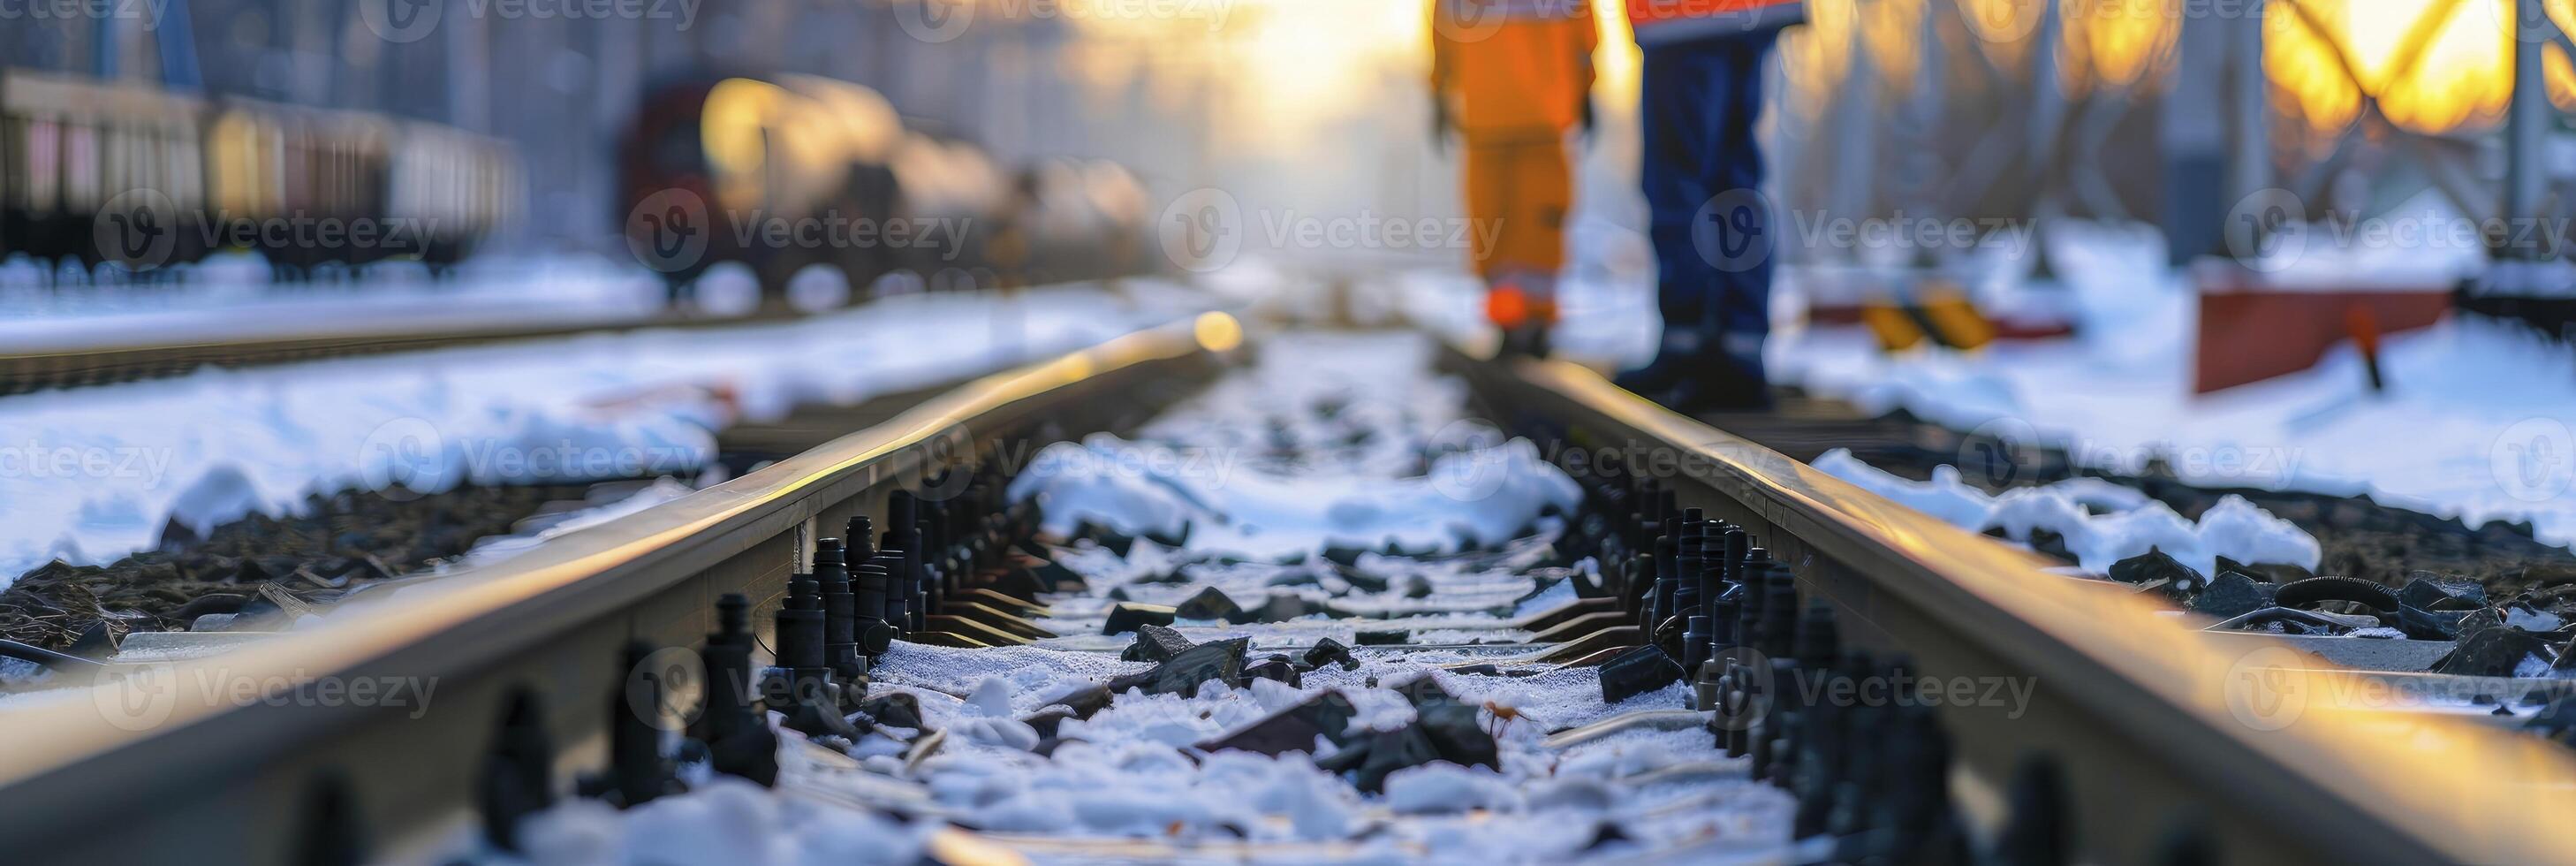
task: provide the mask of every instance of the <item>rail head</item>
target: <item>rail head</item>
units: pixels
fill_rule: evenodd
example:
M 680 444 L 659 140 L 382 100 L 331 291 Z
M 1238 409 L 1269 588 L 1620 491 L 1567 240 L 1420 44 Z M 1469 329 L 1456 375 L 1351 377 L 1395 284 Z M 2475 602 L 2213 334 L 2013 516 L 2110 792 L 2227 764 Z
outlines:
M 0 754 L 0 836 L 41 851 L 45 839 L 92 832 L 106 809 L 138 808 L 141 798 L 213 791 L 341 728 L 359 725 L 385 709 L 284 699 L 319 682 L 355 683 L 391 673 L 414 680 L 470 679 L 557 634 L 622 614 L 631 606 L 804 526 L 825 511 L 923 468 L 930 445 L 946 435 L 987 435 L 1073 401 L 1113 396 L 1137 377 L 1165 375 L 1173 365 L 1210 360 L 1240 344 L 1240 327 L 1225 313 L 1209 313 L 981 379 L 932 399 L 889 421 L 686 497 L 552 540 L 520 556 L 405 588 L 387 602 L 352 606 L 320 621 L 216 656 L 129 671 L 94 685 L 26 695 L 0 710 L 11 740 Z M 258 685 L 254 693 L 189 687 L 208 680 Z
M 1946 622 L 1959 647 L 1907 647 L 1933 676 L 1932 658 L 1948 653 L 2001 661 L 2106 727 L 2102 734 L 2144 753 L 2145 763 L 2195 781 L 2204 812 L 2254 815 L 2317 859 L 2332 856 L 2351 862 L 2545 862 L 2575 851 L 2576 762 L 2560 745 L 2457 716 L 2375 709 L 2336 690 L 2336 681 L 2284 642 L 2251 637 L 2222 644 L 2134 594 L 2048 572 L 2029 554 L 1880 497 L 1776 452 L 1646 402 L 1586 368 L 1568 362 L 1483 361 L 1452 351 L 1451 364 L 1466 371 L 1489 400 L 1537 409 L 1599 433 L 1673 453 L 1676 476 L 1721 494 L 1865 586 L 1801 584 L 1851 613 L 1855 606 L 1904 607 Z

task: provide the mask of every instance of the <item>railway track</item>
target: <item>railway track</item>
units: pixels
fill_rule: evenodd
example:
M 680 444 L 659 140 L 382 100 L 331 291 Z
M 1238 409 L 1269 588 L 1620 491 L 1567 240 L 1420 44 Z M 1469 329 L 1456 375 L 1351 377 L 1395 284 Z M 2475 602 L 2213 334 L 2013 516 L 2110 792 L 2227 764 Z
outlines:
M 596 315 L 543 315 L 516 321 L 499 319 L 489 312 L 451 310 L 432 315 L 381 316 L 320 325 L 287 321 L 235 321 L 216 323 L 216 330 L 196 336 L 113 338 L 73 345 L 57 340 L 28 346 L 0 346 L 0 396 L 52 389 L 86 387 L 183 376 L 203 368 L 241 368 L 330 359 L 660 330 L 713 330 L 790 323 L 860 309 L 866 305 L 810 314 L 765 309 L 736 317 L 671 310 L 648 313 L 603 313 Z M 1087 284 L 1070 283 L 990 292 L 1001 303 Z
M 204 367 L 232 368 L 528 340 L 568 337 L 583 333 L 620 332 L 650 328 L 692 328 L 756 323 L 762 319 L 728 319 L 671 314 L 628 321 L 467 326 L 427 329 L 393 327 L 308 335 L 274 335 L 24 350 L 0 350 L 0 396 L 57 388 L 74 388 L 180 376 Z
M 647 722 L 692 716 L 694 770 L 766 777 L 805 802 L 948 822 L 912 837 L 934 861 L 1427 857 L 1473 849 L 1474 833 L 1523 840 L 1565 796 L 1557 767 L 1601 764 L 1616 835 L 1583 825 L 1570 853 L 1651 859 L 1936 862 L 1963 848 L 2009 862 L 2311 862 L 2537 862 L 2565 858 L 2572 764 L 2556 745 L 2452 717 L 2374 711 L 2310 678 L 2279 679 L 2305 657 L 2255 637 L 2212 641 L 2128 596 L 2044 572 L 2040 559 L 1904 509 L 1767 450 L 1640 402 L 1580 368 L 1436 353 L 1470 411 L 1529 444 L 1489 442 L 1487 427 L 1450 418 L 1409 449 L 1371 440 L 1371 412 L 1410 419 L 1425 395 L 1324 411 L 1323 440 L 1290 422 L 1174 434 L 1168 419 L 1249 354 L 1232 319 L 1213 315 L 986 379 L 752 474 L 475 572 L 417 585 L 220 654 L 100 670 L 98 686 L 25 694 L 3 705 L 13 744 L 0 754 L 0 830 L 18 859 L 408 860 L 538 844 L 585 773 L 613 801 L 660 795 L 668 768 Z M 1030 447 L 1142 429 L 1142 440 L 1207 442 L 1354 471 L 1411 453 L 1417 495 L 1376 510 L 1318 509 L 1320 524 L 1390 542 L 1326 544 L 1298 559 L 1267 547 L 1298 515 L 1246 514 L 1185 494 L 1258 485 L 1247 477 L 1194 488 L 1183 466 L 1110 491 L 1161 490 L 1203 518 L 1141 539 L 1066 516 L 1091 488 L 1028 479 Z M 1182 778 L 1245 765 L 1239 756 L 1318 750 L 1343 711 L 1363 719 L 1320 763 L 1349 834 L 1174 817 L 1167 833 L 1123 830 L 1117 790 L 1057 789 L 1090 808 L 1071 822 L 998 813 L 962 790 L 977 755 L 1023 751 L 1006 766 L 1041 777 L 1098 757 L 1072 742 L 1160 720 L 1192 770 L 1148 761 Z M 741 722 L 752 693 L 782 712 L 781 749 Z M 1483 761 L 1518 792 L 1475 801 L 1486 777 L 1422 767 Z M 1866 698 L 1869 683 L 1920 699 L 1930 682 L 1960 697 L 1895 709 Z M 701 689 L 655 662 L 676 647 L 708 667 Z M 1731 526 L 1771 564 L 1724 557 Z M 785 666 L 760 680 L 739 664 L 747 656 Z M 1482 506 L 1549 504 L 1541 518 Z M 870 547 L 862 517 L 895 529 Z M 1318 811 L 1268 803 L 1281 822 Z M 1512 462 L 1514 446 L 1563 470 Z

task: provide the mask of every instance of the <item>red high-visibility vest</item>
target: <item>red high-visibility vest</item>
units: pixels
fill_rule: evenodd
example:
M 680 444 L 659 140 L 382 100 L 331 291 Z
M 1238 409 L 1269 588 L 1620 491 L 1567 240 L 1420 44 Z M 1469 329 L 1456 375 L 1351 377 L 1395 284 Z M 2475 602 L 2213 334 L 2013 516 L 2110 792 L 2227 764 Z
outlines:
M 1639 45 L 1648 47 L 1772 30 L 1804 21 L 1804 0 L 1626 0 L 1627 13 Z

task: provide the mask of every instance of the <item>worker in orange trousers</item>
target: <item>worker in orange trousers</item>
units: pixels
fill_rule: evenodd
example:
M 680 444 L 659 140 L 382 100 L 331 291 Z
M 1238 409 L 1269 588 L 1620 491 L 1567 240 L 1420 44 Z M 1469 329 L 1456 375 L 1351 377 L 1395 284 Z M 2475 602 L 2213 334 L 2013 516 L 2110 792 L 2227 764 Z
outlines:
M 1504 350 L 1544 356 L 1557 315 L 1555 286 L 1565 258 L 1564 230 L 1573 200 L 1572 156 L 1568 135 L 1579 127 L 1588 138 L 1594 124 L 1590 92 L 1594 79 L 1592 56 L 1599 38 L 1590 0 L 1432 0 L 1433 145 L 1443 149 L 1452 133 L 1463 140 L 1464 195 L 1473 230 L 1469 232 L 1471 263 L 1488 288 L 1487 315 L 1504 335 Z

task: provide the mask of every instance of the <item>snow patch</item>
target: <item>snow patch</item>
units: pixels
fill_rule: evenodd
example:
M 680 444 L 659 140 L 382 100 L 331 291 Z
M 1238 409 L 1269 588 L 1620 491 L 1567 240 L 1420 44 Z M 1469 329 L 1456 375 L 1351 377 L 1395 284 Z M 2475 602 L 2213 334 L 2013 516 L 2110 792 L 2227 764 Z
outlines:
M 1961 528 L 1979 532 L 2000 528 L 2011 540 L 2028 542 L 2036 530 L 2057 533 L 2085 570 L 2103 574 L 2116 562 L 2157 549 L 2205 575 L 2214 574 L 2219 556 L 2246 563 L 2280 563 L 2315 570 L 2322 556 L 2319 542 L 2287 520 L 2272 515 L 2239 496 L 2227 495 L 2194 523 L 2141 493 L 2097 479 L 2076 479 L 2040 487 L 2015 488 L 1993 496 L 1962 482 L 1955 466 L 1937 466 L 1930 481 L 1916 482 L 1878 470 L 1838 447 L 1812 463 L 1819 470 Z

